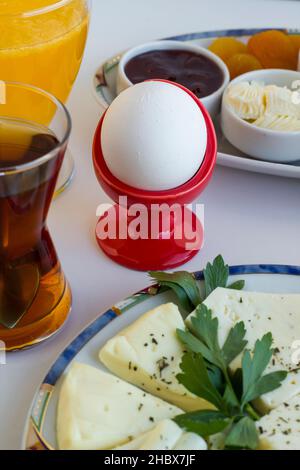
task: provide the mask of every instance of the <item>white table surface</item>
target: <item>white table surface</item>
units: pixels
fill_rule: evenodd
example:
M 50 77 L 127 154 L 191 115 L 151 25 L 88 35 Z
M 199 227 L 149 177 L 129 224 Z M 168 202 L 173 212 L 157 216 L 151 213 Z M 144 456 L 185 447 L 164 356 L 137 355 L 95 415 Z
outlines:
M 243 27 L 299 27 L 300 5 L 299 1 L 245 0 L 108 0 L 94 0 L 91 29 L 84 61 L 69 102 L 69 107 L 73 120 L 73 131 L 70 145 L 76 161 L 76 177 L 71 187 L 53 203 L 49 218 L 49 225 L 60 258 L 73 290 L 73 311 L 65 327 L 58 335 L 44 344 L 31 350 L 9 354 L 6 365 L 0 365 L 0 449 L 19 449 L 25 421 L 36 388 L 58 354 L 83 327 L 113 303 L 149 284 L 146 274 L 127 270 L 113 263 L 100 252 L 94 238 L 97 205 L 108 200 L 97 183 L 92 167 L 91 148 L 93 133 L 102 112 L 91 94 L 91 78 L 96 67 L 106 58 L 130 46 L 156 38 L 195 31 Z M 210 184 L 201 197 L 201 202 L 205 203 L 205 221 L 206 241 L 203 249 L 184 269 L 197 270 L 203 267 L 206 261 L 221 253 L 229 264 L 266 263 L 300 264 L 300 248 L 299 244 L 300 224 L 299 210 L 300 192 L 300 181 L 262 175 L 218 167 Z

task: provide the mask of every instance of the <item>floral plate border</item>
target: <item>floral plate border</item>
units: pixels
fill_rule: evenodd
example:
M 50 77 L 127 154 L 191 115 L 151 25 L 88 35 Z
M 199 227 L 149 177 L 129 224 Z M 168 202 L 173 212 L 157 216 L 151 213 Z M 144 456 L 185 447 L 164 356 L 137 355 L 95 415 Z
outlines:
M 28 419 L 26 430 L 24 436 L 23 449 L 30 450 L 53 450 L 47 442 L 42 433 L 43 424 L 47 409 L 48 403 L 55 385 L 69 364 L 83 347 L 97 334 L 111 322 L 120 315 L 153 296 L 159 293 L 158 287 L 152 285 L 130 296 L 118 303 L 101 315 L 82 331 L 58 357 L 50 369 L 43 381 L 34 399 Z M 231 276 L 247 274 L 270 274 L 293 275 L 300 276 L 300 266 L 261 264 L 257 265 L 240 265 L 228 267 Z M 198 271 L 194 273 L 197 280 L 203 280 L 203 271 Z

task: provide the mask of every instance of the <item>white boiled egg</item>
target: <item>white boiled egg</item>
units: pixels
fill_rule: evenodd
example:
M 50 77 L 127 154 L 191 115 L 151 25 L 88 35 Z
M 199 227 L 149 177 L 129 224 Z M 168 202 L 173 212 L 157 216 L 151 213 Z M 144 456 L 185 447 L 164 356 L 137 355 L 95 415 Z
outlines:
M 205 155 L 207 144 L 207 130 L 205 120 L 199 107 L 190 95 L 174 84 L 157 81 L 147 81 L 130 87 L 121 93 L 113 102 L 108 109 L 104 118 L 101 133 L 101 143 L 103 156 L 109 169 L 114 176 L 126 184 L 140 189 L 157 191 L 175 188 L 183 184 L 193 177 L 200 167 Z

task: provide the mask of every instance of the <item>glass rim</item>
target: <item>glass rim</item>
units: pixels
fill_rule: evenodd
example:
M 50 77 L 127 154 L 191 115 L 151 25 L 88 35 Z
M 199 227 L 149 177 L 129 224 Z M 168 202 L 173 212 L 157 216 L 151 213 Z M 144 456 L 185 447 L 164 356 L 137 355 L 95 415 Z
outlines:
M 44 7 L 29 9 L 18 13 L 1 13 L 0 11 L 0 18 L 5 17 L 21 17 L 25 18 L 32 17 L 44 14 L 49 12 L 54 11 L 62 7 L 67 5 L 76 0 L 56 0 L 56 2 L 52 4 L 44 6 Z
M 12 174 L 21 173 L 32 169 L 37 167 L 50 160 L 57 155 L 60 150 L 65 146 L 69 139 L 72 127 L 72 122 L 70 114 L 66 107 L 60 100 L 50 93 L 36 86 L 20 82 L 14 81 L 5 81 L 5 80 L 1 82 L 9 86 L 12 86 L 18 88 L 24 88 L 36 94 L 42 95 L 44 96 L 57 106 L 57 108 L 61 110 L 65 116 L 66 120 L 66 129 L 63 135 L 63 137 L 52 150 L 44 154 L 38 158 L 26 163 L 22 163 L 18 165 L 14 165 L 0 168 L 0 177 L 3 176 Z M 0 124 L 1 122 L 1 104 L 0 106 Z M 17 116 L 12 116 L 15 117 L 17 120 Z

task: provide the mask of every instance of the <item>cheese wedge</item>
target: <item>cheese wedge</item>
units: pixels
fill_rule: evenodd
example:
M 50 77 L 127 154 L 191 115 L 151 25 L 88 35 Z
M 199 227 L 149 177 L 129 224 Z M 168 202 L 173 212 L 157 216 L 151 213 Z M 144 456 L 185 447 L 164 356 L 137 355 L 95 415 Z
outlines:
M 65 377 L 60 393 L 58 406 L 57 425 L 57 437 L 59 448 L 66 450 L 87 450 L 110 449 L 123 444 L 151 429 L 159 421 L 168 418 L 172 418 L 183 411 L 109 374 L 88 365 L 74 363 Z
M 295 351 L 292 346 L 300 339 L 300 294 L 272 294 L 252 292 L 246 292 L 222 288 L 216 288 L 205 301 L 206 306 L 212 310 L 212 314 L 219 319 L 219 341 L 222 346 L 231 328 L 239 321 L 244 321 L 246 331 L 247 347 L 252 350 L 256 340 L 261 339 L 264 334 L 271 332 L 273 336 L 275 352 L 267 371 L 285 370 L 289 371 L 288 377 L 282 383 L 281 387 L 265 395 L 255 402 L 255 406 L 263 413 L 265 413 L 291 398 L 300 392 L 300 374 L 299 365 L 293 361 Z M 241 366 L 241 355 L 230 364 L 231 369 L 235 370 Z M 186 320 L 186 324 L 190 326 L 192 313 Z
M 300 450 L 300 393 L 289 401 L 284 403 L 259 420 L 256 424 L 260 434 L 260 441 L 259 450 Z
M 204 439 L 194 433 L 184 432 L 174 421 L 166 419 L 160 422 L 151 430 L 134 439 L 126 444 L 116 448 L 116 450 L 207 450 L 207 445 Z
M 212 408 L 208 402 L 192 394 L 177 382 L 176 376 L 180 371 L 180 364 L 184 351 L 183 345 L 176 337 L 176 328 L 184 329 L 185 325 L 177 306 L 172 303 L 167 303 L 152 310 L 143 315 L 128 327 L 109 340 L 101 350 L 99 356 L 102 363 L 113 373 L 153 394 L 166 400 L 187 411 Z

